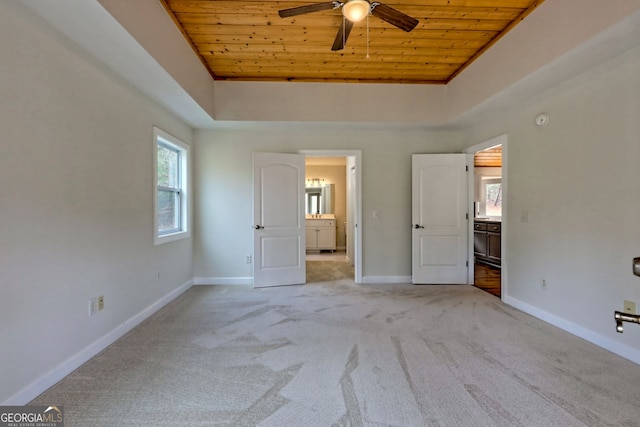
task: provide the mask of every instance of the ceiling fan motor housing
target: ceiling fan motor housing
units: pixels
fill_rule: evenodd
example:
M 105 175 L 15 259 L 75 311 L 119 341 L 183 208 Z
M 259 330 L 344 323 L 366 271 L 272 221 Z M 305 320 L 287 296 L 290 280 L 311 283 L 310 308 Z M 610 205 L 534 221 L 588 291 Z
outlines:
M 407 32 L 411 31 L 418 23 L 418 20 L 382 3 L 365 0 L 349 0 L 343 3 L 336 1 L 323 2 L 281 10 L 277 13 L 283 18 L 320 11 L 332 9 L 336 9 L 342 7 L 343 16 L 346 18 L 341 25 L 332 48 L 334 51 L 343 49 L 352 26 L 354 22 L 359 22 L 371 14 Z
M 365 18 L 369 14 L 371 10 L 371 4 L 366 0 L 350 0 L 343 4 L 342 10 L 343 16 L 353 22 L 359 22 Z

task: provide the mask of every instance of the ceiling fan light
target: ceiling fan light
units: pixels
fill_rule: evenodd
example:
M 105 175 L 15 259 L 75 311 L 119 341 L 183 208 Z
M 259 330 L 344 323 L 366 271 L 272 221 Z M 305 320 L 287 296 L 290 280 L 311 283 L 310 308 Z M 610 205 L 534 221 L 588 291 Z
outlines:
M 366 0 L 349 0 L 343 5 L 342 12 L 345 18 L 355 23 L 360 21 L 364 19 L 368 14 L 370 10 L 370 3 Z

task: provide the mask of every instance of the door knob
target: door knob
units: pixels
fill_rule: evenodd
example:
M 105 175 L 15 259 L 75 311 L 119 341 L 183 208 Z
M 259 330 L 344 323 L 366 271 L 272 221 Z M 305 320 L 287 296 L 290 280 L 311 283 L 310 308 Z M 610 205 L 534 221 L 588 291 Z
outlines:
M 418 225 L 420 224 L 415 224 L 414 227 L 416 229 L 424 229 L 424 226 Z
M 264 227 L 259 225 L 255 225 L 254 229 L 255 228 L 257 230 L 264 229 Z

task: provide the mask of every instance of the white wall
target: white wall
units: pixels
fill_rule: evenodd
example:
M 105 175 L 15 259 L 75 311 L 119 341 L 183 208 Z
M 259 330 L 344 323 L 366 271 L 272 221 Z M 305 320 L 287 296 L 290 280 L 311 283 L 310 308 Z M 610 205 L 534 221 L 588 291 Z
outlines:
M 363 210 L 363 281 L 381 277 L 392 278 L 400 276 L 406 280 L 411 270 L 411 202 L 410 198 L 411 182 L 410 166 L 412 153 L 461 152 L 462 147 L 456 137 L 450 133 L 407 128 L 370 125 L 338 126 L 330 124 L 284 125 L 256 125 L 249 129 L 225 129 L 200 131 L 196 133 L 195 179 L 197 183 L 196 198 L 196 228 L 194 262 L 194 274 L 197 280 L 207 278 L 204 282 L 223 282 L 228 278 L 252 278 L 252 266 L 245 263 L 245 256 L 253 252 L 252 183 L 251 152 L 256 151 L 297 153 L 301 150 L 324 149 L 345 149 L 362 150 L 363 176 L 362 190 Z M 380 211 L 380 219 L 372 219 L 373 210 Z
M 103 347 L 138 320 L 145 310 L 188 286 L 192 277 L 192 239 L 154 247 L 152 229 L 152 125 L 156 125 L 190 143 L 192 139 L 192 130 L 99 65 L 24 9 L 18 2 L 0 2 L 0 134 L 0 254 L 0 401 L 4 404 L 24 404 Z M 88 317 L 88 300 L 99 295 L 105 296 L 105 309 L 92 317 Z
M 395 84 L 366 84 L 332 83 L 225 81 L 219 80 L 214 82 L 216 119 L 227 121 L 258 121 L 345 122 L 427 124 L 444 124 L 447 120 L 447 87 L 442 85 L 415 84 L 411 85 Z
M 98 0 L 101 6 L 105 8 L 144 48 L 171 76 L 185 91 L 189 93 L 206 114 L 214 117 L 214 82 L 209 72 L 201 61 L 193 52 L 192 48 L 158 0 Z M 196 120 L 194 110 L 184 111 L 185 119 L 189 122 Z M 196 123 L 205 126 L 209 123 L 203 118 Z M 162 90 L 155 86 L 152 91 L 154 96 Z M 177 99 L 173 98 L 170 102 L 175 103 Z
M 640 178 L 640 47 L 636 47 L 531 99 L 465 131 L 464 138 L 469 146 L 505 132 L 508 136 L 508 192 L 506 196 L 508 229 L 506 256 L 508 264 L 507 278 L 508 286 L 506 301 L 575 333 L 640 362 L 640 328 L 630 324 L 622 335 L 615 332 L 614 311 L 623 309 L 623 299 L 640 302 L 640 278 L 632 275 L 631 259 L 640 255 L 640 241 L 638 185 Z M 546 127 L 537 127 L 533 119 L 540 112 L 549 112 L 550 120 Z M 521 214 L 528 211 L 528 222 L 522 222 Z M 548 285 L 546 289 L 540 288 L 543 277 Z
M 640 34 L 640 0 L 622 0 L 614 2 L 575 0 L 545 1 L 513 29 L 447 85 L 447 105 L 449 109 L 448 118 L 461 123 L 467 119 L 459 119 L 484 109 L 493 110 L 507 93 L 504 106 L 517 99 L 523 102 L 540 92 L 542 87 L 549 88 L 573 76 L 617 55 L 635 44 Z

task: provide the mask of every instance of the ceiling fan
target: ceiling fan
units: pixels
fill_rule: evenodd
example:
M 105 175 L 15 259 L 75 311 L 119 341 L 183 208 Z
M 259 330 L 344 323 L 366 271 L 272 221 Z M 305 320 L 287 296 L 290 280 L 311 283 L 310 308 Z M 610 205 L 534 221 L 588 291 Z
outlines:
M 300 15 L 319 11 L 342 8 L 344 18 L 332 47 L 332 50 L 335 51 L 343 49 L 354 23 L 360 21 L 370 14 L 379 18 L 407 32 L 411 31 L 418 23 L 418 20 L 386 5 L 375 1 L 371 2 L 367 0 L 347 0 L 346 2 L 332 1 L 285 9 L 278 12 L 282 18 Z

